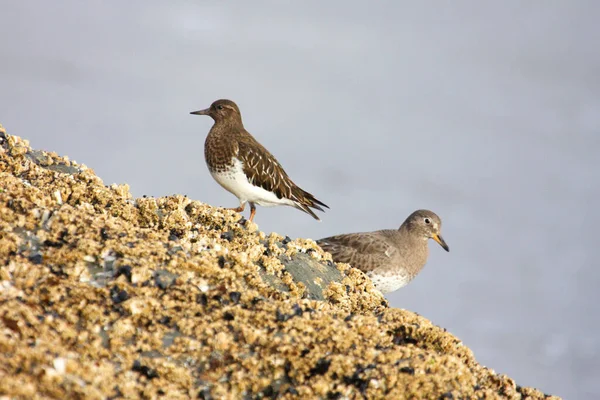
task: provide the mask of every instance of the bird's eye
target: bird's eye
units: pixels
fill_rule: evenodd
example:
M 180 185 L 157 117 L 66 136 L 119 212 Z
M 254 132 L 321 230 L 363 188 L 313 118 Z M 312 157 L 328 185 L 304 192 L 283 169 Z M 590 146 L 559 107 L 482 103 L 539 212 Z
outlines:
M 223 106 L 222 105 L 218 105 L 215 107 L 219 110 L 222 110 L 223 108 Z
M 426 224 L 430 224 L 431 222 L 432 221 L 428 218 L 425 218 L 424 221 Z

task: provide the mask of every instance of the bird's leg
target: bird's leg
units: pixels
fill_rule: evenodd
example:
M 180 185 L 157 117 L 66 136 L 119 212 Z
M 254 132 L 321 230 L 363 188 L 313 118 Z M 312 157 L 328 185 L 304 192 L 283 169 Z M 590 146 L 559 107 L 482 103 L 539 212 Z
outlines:
M 240 213 L 244 211 L 246 203 L 244 202 L 245 203 L 241 203 L 239 207 L 235 208 L 225 208 L 228 210 L 232 210 Z
M 254 203 L 251 202 L 250 204 L 251 210 L 249 221 L 252 222 L 256 212 L 256 208 Z

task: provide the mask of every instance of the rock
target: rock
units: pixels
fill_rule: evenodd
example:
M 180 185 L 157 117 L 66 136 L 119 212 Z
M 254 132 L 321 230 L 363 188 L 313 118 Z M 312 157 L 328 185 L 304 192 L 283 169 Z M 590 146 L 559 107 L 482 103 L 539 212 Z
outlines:
M 538 390 L 517 386 L 514 381 L 478 364 L 470 350 L 451 334 L 410 311 L 391 308 L 363 274 L 345 264 L 336 264 L 310 239 L 296 239 L 258 231 L 254 223 L 240 220 L 239 214 L 178 196 L 133 199 L 126 185 L 106 186 L 90 169 L 50 152 L 32 150 L 26 141 L 6 133 L 0 129 L 0 391 L 6 398 L 205 398 L 410 398 L 417 399 L 468 398 L 547 399 Z

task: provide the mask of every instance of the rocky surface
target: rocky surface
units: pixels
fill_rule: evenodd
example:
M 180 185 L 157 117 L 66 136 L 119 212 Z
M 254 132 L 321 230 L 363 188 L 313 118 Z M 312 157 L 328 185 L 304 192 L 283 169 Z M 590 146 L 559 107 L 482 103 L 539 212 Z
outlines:
M 478 364 L 470 350 L 451 334 L 410 311 L 391 308 L 361 272 L 342 264 L 336 265 L 311 239 L 294 239 L 258 231 L 256 225 L 239 219 L 241 215 L 180 196 L 133 199 L 126 185 L 105 186 L 91 169 L 50 152 L 32 150 L 26 141 L 6 134 L 0 125 L 0 395 L 10 398 L 102 399 L 109 398 L 292 399 L 399 398 L 416 399 L 557 399 L 530 388 L 519 387 L 514 381 Z

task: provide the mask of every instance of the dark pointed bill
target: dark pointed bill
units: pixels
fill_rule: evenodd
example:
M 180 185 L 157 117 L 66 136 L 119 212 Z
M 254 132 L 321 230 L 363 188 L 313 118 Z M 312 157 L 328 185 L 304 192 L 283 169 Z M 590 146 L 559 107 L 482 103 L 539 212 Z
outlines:
M 202 110 L 191 112 L 190 113 L 190 114 L 197 115 L 208 115 L 210 110 L 210 108 Z
M 442 248 L 448 252 L 449 252 L 449 247 L 446 243 L 442 236 L 437 234 L 434 234 L 432 237 Z

